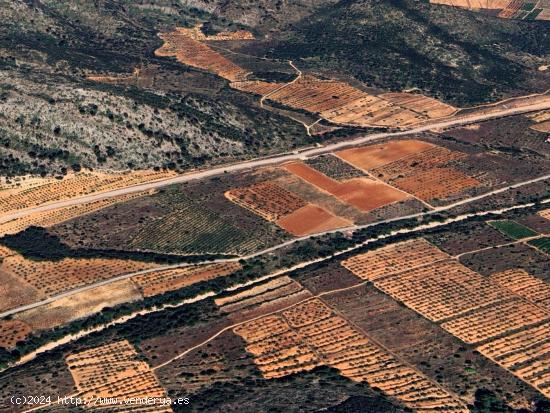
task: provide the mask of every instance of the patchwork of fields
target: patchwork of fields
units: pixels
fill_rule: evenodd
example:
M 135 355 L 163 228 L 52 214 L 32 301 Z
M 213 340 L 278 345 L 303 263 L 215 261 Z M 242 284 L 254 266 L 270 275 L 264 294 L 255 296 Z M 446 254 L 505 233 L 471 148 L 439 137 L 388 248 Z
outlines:
M 479 351 L 537 389 L 547 397 L 550 393 L 550 379 L 546 366 L 550 360 L 544 344 L 550 337 L 550 330 L 546 326 L 550 319 L 548 308 L 549 284 L 521 269 L 515 269 L 494 273 L 489 277 L 481 275 L 460 263 L 423 239 L 416 239 L 399 244 L 395 244 L 352 257 L 342 262 L 343 266 L 359 277 L 373 282 L 375 287 L 441 327 L 461 340 L 476 347 Z M 508 343 L 514 347 L 508 351 Z
M 204 42 L 224 40 L 252 40 L 249 32 L 221 33 L 214 37 L 205 36 L 197 26 L 193 29 L 177 28 L 174 31 L 158 34 L 165 44 L 154 52 L 156 56 L 174 57 L 183 64 L 215 74 L 230 81 L 230 86 L 235 89 L 261 96 L 263 100 L 273 101 L 285 106 L 317 114 L 322 118 L 338 125 L 406 128 L 431 120 L 455 115 L 457 109 L 432 98 L 418 94 L 406 93 L 388 93 L 373 95 L 341 81 L 321 79 L 311 75 L 300 75 L 292 81 L 287 83 L 270 82 L 259 80 L 249 80 L 251 73 L 244 69 L 221 54 Z

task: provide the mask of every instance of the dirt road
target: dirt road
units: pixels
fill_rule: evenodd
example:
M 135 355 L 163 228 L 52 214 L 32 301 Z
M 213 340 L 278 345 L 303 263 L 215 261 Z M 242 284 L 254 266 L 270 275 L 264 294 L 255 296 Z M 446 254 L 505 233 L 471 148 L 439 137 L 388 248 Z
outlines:
M 531 112 L 550 108 L 550 96 L 546 96 L 539 102 L 525 106 L 496 110 L 492 109 L 486 113 L 465 115 L 452 118 L 444 121 L 431 123 L 411 130 L 389 133 L 378 133 L 314 148 L 283 155 L 247 161 L 200 171 L 196 171 L 163 180 L 131 186 L 124 188 L 60 201 L 8 213 L 0 217 L 0 223 L 2 223 L 37 212 L 41 212 L 69 206 L 82 204 L 128 194 L 196 180 L 203 179 L 234 172 L 260 167 L 279 164 L 284 162 L 307 158 L 318 155 L 328 153 L 348 147 L 363 144 L 383 138 L 405 136 L 431 130 L 463 125 L 485 120 Z

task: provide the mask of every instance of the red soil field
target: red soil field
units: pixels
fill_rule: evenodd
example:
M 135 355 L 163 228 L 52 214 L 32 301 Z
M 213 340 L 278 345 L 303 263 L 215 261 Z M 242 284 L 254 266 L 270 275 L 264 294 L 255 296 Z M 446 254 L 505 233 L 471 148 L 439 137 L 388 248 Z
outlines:
M 343 218 L 335 216 L 321 207 L 311 204 L 309 204 L 279 219 L 276 223 L 277 225 L 296 236 L 302 236 L 345 227 L 352 225 L 352 222 Z
M 358 168 L 363 170 L 367 170 L 381 166 L 400 159 L 408 155 L 426 150 L 434 146 L 427 142 L 416 140 L 404 140 L 400 141 L 391 141 L 386 143 L 357 148 L 348 149 L 336 152 L 336 155 L 345 161 Z
M 460 194 L 466 189 L 479 185 L 479 181 L 457 170 L 450 168 L 434 168 L 416 173 L 410 176 L 395 180 L 393 183 L 399 188 L 414 195 L 423 200 L 428 201 L 436 198 L 441 199 Z
M 299 209 L 307 204 L 304 200 L 292 192 L 288 191 L 274 183 L 269 181 L 265 181 L 260 183 L 243 188 L 236 188 L 226 192 L 224 195 L 233 202 L 261 216 L 268 221 L 274 221 Z
M 363 211 L 367 212 L 382 206 L 386 205 L 406 199 L 408 195 L 386 184 L 367 178 L 355 178 L 341 182 L 332 179 L 310 167 L 300 162 L 295 162 L 284 166 L 285 169 L 301 178 L 307 182 L 327 192 L 341 200 Z

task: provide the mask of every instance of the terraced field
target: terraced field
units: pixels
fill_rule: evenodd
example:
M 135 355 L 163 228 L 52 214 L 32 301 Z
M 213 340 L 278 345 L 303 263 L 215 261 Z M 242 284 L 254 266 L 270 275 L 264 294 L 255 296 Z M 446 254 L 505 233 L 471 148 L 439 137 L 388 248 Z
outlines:
M 132 406 L 132 411 L 139 412 L 153 412 L 157 413 L 172 412 L 171 406 L 162 405 L 158 400 L 167 397 L 165 390 L 161 386 L 148 364 L 141 360 L 134 348 L 128 341 L 124 340 L 94 348 L 70 355 L 66 358 L 66 362 L 73 378 L 80 396 L 88 398 L 106 398 L 122 400 L 132 398 L 157 398 L 157 403 Z M 107 409 L 114 412 L 128 411 L 128 406 L 122 403 L 103 406 L 88 405 L 87 410 L 100 411 Z
M 343 261 L 342 265 L 361 278 L 372 281 L 374 286 L 436 324 L 466 343 L 476 346 L 484 353 L 547 396 L 550 385 L 547 368 L 537 352 L 532 354 L 529 346 L 511 351 L 509 360 L 501 360 L 495 348 L 503 348 L 510 341 L 527 339 L 523 331 L 539 331 L 539 326 L 546 324 L 550 318 L 548 303 L 550 293 L 549 284 L 518 269 L 504 271 L 485 277 L 450 259 L 440 259 L 446 255 L 424 241 L 414 240 L 384 247 Z M 546 341 L 550 340 L 550 329 L 542 333 Z M 415 248 L 415 243 L 419 243 L 419 248 Z
M 233 330 L 247 342 L 246 350 L 254 356 L 254 360 L 265 378 L 283 377 L 296 372 L 310 370 L 319 365 L 326 365 L 337 368 L 341 374 L 359 382 L 365 381 L 372 387 L 382 390 L 386 395 L 394 397 L 408 407 L 422 413 L 432 412 L 436 410 L 451 412 L 465 412 L 469 411 L 456 397 L 429 380 L 419 372 L 401 362 L 384 349 L 372 341 L 343 318 L 337 315 L 319 299 L 312 299 L 273 315 L 269 315 L 237 327 Z
M 219 53 L 200 41 L 193 38 L 188 29 L 182 28 L 176 28 L 174 31 L 160 34 L 158 35 L 165 43 L 155 51 L 155 55 L 161 57 L 175 57 L 180 63 L 213 73 L 231 81 L 237 81 L 246 80 L 248 73 L 247 71 L 224 57 Z
M 488 0 L 484 1 L 480 0 L 430 0 L 430 3 L 437 4 L 447 5 L 477 11 L 483 10 L 494 11 L 498 11 L 498 17 L 505 19 L 540 20 L 550 20 L 550 6 L 547 1 L 543 0 L 528 1 L 524 0 Z

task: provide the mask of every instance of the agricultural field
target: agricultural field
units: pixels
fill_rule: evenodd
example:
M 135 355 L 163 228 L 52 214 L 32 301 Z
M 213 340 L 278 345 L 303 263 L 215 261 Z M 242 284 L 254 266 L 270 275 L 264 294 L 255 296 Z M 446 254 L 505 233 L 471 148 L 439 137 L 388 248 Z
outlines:
M 310 75 L 306 75 L 265 95 L 267 99 L 295 108 L 318 114 L 323 118 L 335 124 L 348 125 L 366 127 L 370 126 L 387 127 L 410 127 L 430 119 L 449 116 L 455 113 L 456 109 L 426 96 L 403 93 L 381 95 L 377 96 L 371 95 L 344 82 L 333 80 L 323 80 Z
M 545 304 L 548 300 L 549 284 L 521 269 L 508 270 L 494 273 L 487 277 L 479 274 L 453 260 L 447 260 L 428 263 L 412 269 L 407 266 L 401 267 L 399 272 L 389 271 L 378 276 L 371 263 L 382 257 L 387 257 L 390 245 L 343 261 L 342 265 L 358 276 L 372 281 L 375 287 L 431 321 L 439 324 L 442 328 L 466 343 L 475 346 L 490 346 L 493 340 L 501 340 L 501 337 L 513 336 L 518 331 L 537 327 L 550 319 L 550 315 Z M 512 369 L 511 372 L 546 395 L 548 381 L 540 362 L 531 362 L 533 366 L 524 366 L 518 361 L 523 368 Z M 532 355 L 528 347 L 516 357 L 525 356 L 527 361 Z M 411 259 L 405 255 L 400 255 L 402 262 Z M 416 256 L 425 256 L 421 252 Z M 407 243 L 400 243 L 396 247 Z
M 538 250 L 550 255 L 550 237 L 545 237 L 541 238 L 529 241 L 528 244 L 534 247 Z
M 283 168 L 323 191 L 327 192 L 342 201 L 351 205 L 364 212 L 368 212 L 377 208 L 407 199 L 408 195 L 399 191 L 392 187 L 371 178 L 355 178 L 341 182 L 332 179 L 303 163 L 296 162 L 283 165 Z
M 352 165 L 365 171 L 373 176 L 386 182 L 426 202 L 442 200 L 459 196 L 469 189 L 480 185 L 479 181 L 454 167 L 456 163 L 466 157 L 465 154 L 421 141 L 410 140 L 394 141 L 383 144 L 345 150 L 335 153 L 341 158 Z
M 214 302 L 224 313 L 230 314 L 232 319 L 237 320 L 249 319 L 255 316 L 272 312 L 306 300 L 312 296 L 308 290 L 303 288 L 301 284 L 292 280 L 290 277 L 282 276 L 247 289 L 241 292 L 224 297 L 215 299 Z
M 398 357 L 416 368 L 430 378 L 469 402 L 475 399 L 479 384 L 483 382 L 483 387 L 498 395 L 516 409 L 529 407 L 533 399 L 537 397 L 538 392 L 522 381 L 490 361 L 452 335 L 435 324 L 394 300 L 371 285 L 367 285 L 328 294 L 323 297 L 326 302 L 363 331 Z M 325 268 L 324 271 L 331 272 L 333 268 Z
M 489 276 L 494 273 L 514 269 L 522 269 L 529 274 L 550 283 L 550 263 L 546 254 L 539 250 L 531 247 L 523 243 L 515 243 L 512 245 L 508 245 L 479 251 L 466 254 L 460 257 L 460 262 L 471 269 L 485 276 Z
M 18 278 L 25 284 L 29 284 L 37 291 L 47 296 L 53 295 L 95 282 L 109 279 L 117 276 L 155 267 L 158 264 L 119 259 L 104 259 L 98 258 L 82 259 L 66 258 L 59 261 L 34 261 L 19 255 L 14 255 L 4 259 L 1 265 L 0 270 Z
M 210 280 L 230 274 L 240 269 L 240 263 L 228 262 L 225 263 L 183 267 L 174 269 L 163 270 L 135 276 L 130 279 L 136 285 L 143 296 L 148 297 L 179 289 L 199 282 Z
M 500 220 L 498 221 L 488 221 L 489 225 L 497 229 L 510 238 L 516 240 L 532 237 L 538 235 L 536 232 L 519 223 L 512 220 Z
M 266 181 L 248 187 L 232 189 L 224 194 L 228 199 L 236 204 L 253 212 L 267 220 L 273 222 L 290 233 L 299 236 L 350 226 L 352 222 L 346 219 L 338 217 L 321 207 L 307 202 L 294 193 L 285 189 L 273 182 Z
M 141 398 L 166 398 L 166 392 L 160 385 L 152 370 L 144 361 L 140 360 L 138 353 L 128 341 L 119 341 L 66 356 L 66 362 L 81 397 L 86 397 L 124 398 L 136 397 Z M 172 412 L 171 406 L 156 403 L 151 406 L 134 406 L 132 411 L 163 412 Z M 123 406 L 108 406 L 108 408 L 117 411 L 123 411 L 127 407 Z M 91 407 L 91 410 L 102 410 L 102 406 Z
M 394 244 L 393 244 L 362 254 L 356 255 L 341 262 L 341 264 L 352 273 L 362 279 L 375 282 L 389 276 L 403 272 L 415 268 L 420 268 L 437 262 L 446 260 L 450 258 L 447 254 L 425 240 L 421 238 Z
M 538 278 L 532 276 L 522 269 L 511 269 L 504 271 L 495 273 L 490 276 L 491 281 L 495 282 L 501 286 L 530 301 L 544 308 L 550 308 L 550 284 Z
M 447 230 L 432 234 L 427 235 L 426 239 L 440 249 L 453 256 L 497 245 L 509 243 L 510 239 L 501 232 L 490 226 L 485 222 L 469 222 L 453 226 Z
M 32 226 L 37 226 L 47 228 L 80 216 L 97 211 L 119 202 L 125 202 L 138 197 L 148 194 L 152 194 L 152 192 L 140 192 L 93 202 L 56 209 L 42 212 L 38 212 L 0 224 L 0 236 L 11 234 L 15 234 Z
M 111 173 L 83 172 L 68 176 L 60 180 L 45 179 L 39 184 L 32 180 L 30 186 L 26 187 L 26 181 L 22 181 L 21 186 L 0 191 L 0 212 L 5 213 L 61 200 L 125 187 L 141 183 L 160 180 L 175 176 L 173 172 L 159 172 L 151 170 L 125 173 Z
M 276 314 L 252 321 L 235 328 L 234 332 L 245 339 L 247 352 L 252 354 L 258 367 L 265 378 L 276 378 L 298 372 L 311 370 L 320 364 L 327 364 L 338 369 L 342 375 L 358 382 L 367 382 L 370 386 L 378 388 L 387 395 L 394 397 L 408 407 L 420 412 L 427 412 L 435 407 L 446 411 L 465 412 L 469 410 L 457 398 L 433 383 L 419 372 L 404 364 L 371 340 L 341 317 L 336 314 L 320 300 L 313 299 Z
M 337 181 L 344 181 L 355 178 L 360 178 L 365 176 L 365 174 L 359 170 L 344 162 L 340 159 L 332 155 L 323 155 L 316 157 L 307 159 L 304 163 L 308 166 L 327 176 L 328 177 Z
M 430 3 L 445 5 L 476 11 L 498 12 L 497 17 L 505 19 L 536 20 L 550 20 L 550 5 L 544 0 L 539 0 L 532 2 L 528 2 L 525 0 L 491 0 L 487 1 L 475 0 L 430 0 Z
M 238 179 L 226 177 L 222 180 L 202 181 L 187 185 L 179 185 L 166 188 L 156 194 L 141 197 L 122 203 L 114 204 L 99 211 L 64 222 L 48 229 L 49 233 L 54 234 L 59 237 L 61 241 L 74 248 L 122 250 L 156 252 L 183 255 L 218 254 L 234 255 L 245 254 L 265 247 L 285 237 L 283 231 L 252 213 L 229 202 L 224 196 L 224 192 L 240 181 L 249 183 L 252 178 L 239 175 Z
M 27 324 L 19 320 L 0 320 L 0 348 L 7 349 L 14 348 L 17 342 L 24 341 L 26 337 L 31 333 L 31 327 Z
M 165 43 L 160 48 L 155 51 L 155 55 L 161 57 L 175 57 L 180 63 L 213 73 L 230 81 L 235 81 L 246 80 L 248 72 L 223 56 L 201 41 L 206 39 L 197 39 L 196 31 L 183 28 L 177 28 L 173 31 L 159 34 L 159 36 Z

